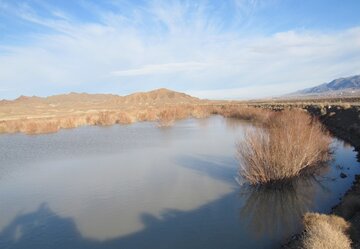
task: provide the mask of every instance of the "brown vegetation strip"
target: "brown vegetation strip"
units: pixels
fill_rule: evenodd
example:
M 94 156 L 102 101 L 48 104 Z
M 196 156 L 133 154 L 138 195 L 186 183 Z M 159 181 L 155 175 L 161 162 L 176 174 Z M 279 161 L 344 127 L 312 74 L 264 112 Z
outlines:
M 144 121 L 158 121 L 160 126 L 168 126 L 173 124 L 175 120 L 177 120 L 192 117 L 199 118 L 206 117 L 213 113 L 219 113 L 227 108 L 222 108 L 215 105 L 193 105 L 188 104 L 184 105 L 180 105 L 159 107 L 138 108 L 127 108 L 122 111 L 94 111 L 90 113 L 83 113 L 75 115 L 67 115 L 55 117 L 26 118 L 6 120 L 0 121 L 0 133 L 13 133 L 20 132 L 28 134 L 36 134 L 56 132 L 61 129 L 73 128 L 86 125 L 102 125 L 125 124 Z

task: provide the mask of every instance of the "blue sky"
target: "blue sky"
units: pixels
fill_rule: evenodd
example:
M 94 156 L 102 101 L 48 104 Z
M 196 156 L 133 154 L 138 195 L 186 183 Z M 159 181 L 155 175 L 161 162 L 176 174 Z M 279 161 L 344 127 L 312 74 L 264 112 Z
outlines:
M 231 0 L 225 1 L 133 0 L 80 0 L 76 1 L 66 0 L 0 0 L 0 98 L 12 99 L 22 95 L 32 95 L 45 96 L 68 92 L 113 93 L 122 95 L 137 91 L 144 91 L 164 87 L 205 98 L 248 99 L 279 95 L 315 85 L 340 77 L 360 74 L 360 0 Z

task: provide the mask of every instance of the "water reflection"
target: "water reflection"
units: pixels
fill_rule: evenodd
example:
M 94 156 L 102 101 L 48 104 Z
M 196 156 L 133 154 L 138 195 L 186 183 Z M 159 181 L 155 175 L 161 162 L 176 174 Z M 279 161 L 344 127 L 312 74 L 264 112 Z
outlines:
M 41 249 L 50 248 L 54 249 L 61 248 L 92 248 L 91 242 L 83 239 L 76 226 L 74 221 L 70 218 L 64 218 L 57 215 L 49 208 L 47 204 L 43 203 L 33 212 L 25 214 L 20 214 L 9 224 L 4 228 L 0 234 L 0 248 L 33 249 Z
M 316 193 L 319 190 L 325 192 L 329 191 L 318 178 L 314 176 L 308 176 L 295 179 L 293 181 L 275 185 L 265 186 L 244 186 L 241 193 L 242 198 L 246 198 L 245 204 L 240 211 L 240 215 L 241 219 L 246 220 L 248 228 L 253 236 L 257 238 L 261 238 L 265 236 L 272 238 L 277 238 L 281 237 L 284 239 L 293 234 L 298 230 L 304 213 L 314 208 L 313 206 Z
M 189 169 L 202 175 L 211 177 L 212 179 L 217 180 L 228 183 L 233 186 L 236 185 L 235 177 L 237 172 L 237 167 L 238 161 L 233 157 L 231 157 L 204 155 L 191 156 L 187 155 L 183 155 L 176 158 L 176 163 L 180 166 L 184 168 Z
M 231 130 L 235 131 L 241 129 L 243 129 L 249 127 L 253 127 L 253 123 L 252 125 L 251 122 L 234 118 L 226 118 L 228 119 L 224 119 L 226 127 Z
M 160 218 L 148 213 L 141 213 L 141 221 L 145 227 L 142 230 L 126 235 L 110 239 L 100 240 L 95 239 L 84 236 L 80 231 L 73 218 L 62 216 L 52 210 L 48 204 L 42 204 L 35 211 L 17 216 L 0 232 L 0 248 L 25 249 L 56 249 L 60 248 L 83 249 L 104 249 L 133 248 L 150 249 L 155 248 L 160 249 L 205 248 L 209 249 L 226 248 L 230 249 L 245 248 L 264 248 L 265 245 L 272 247 L 273 244 L 263 241 L 249 241 L 240 236 L 245 233 L 233 217 L 236 210 L 233 204 L 237 197 L 235 193 L 230 193 L 217 200 L 211 202 L 191 211 L 167 210 L 162 213 Z

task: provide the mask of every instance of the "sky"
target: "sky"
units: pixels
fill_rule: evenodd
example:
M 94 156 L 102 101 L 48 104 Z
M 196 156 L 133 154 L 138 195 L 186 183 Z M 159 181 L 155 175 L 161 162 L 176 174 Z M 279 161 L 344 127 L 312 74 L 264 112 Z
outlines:
M 146 91 L 158 88 L 165 88 L 188 93 L 201 98 L 218 99 L 250 99 L 281 95 L 330 81 L 336 78 L 360 74 L 360 0 L 352 0 L 191 0 L 187 1 L 173 0 L 43 0 L 0 0 L 0 99 L 13 99 L 21 95 L 46 96 L 70 92 L 109 93 L 123 95 L 139 91 Z

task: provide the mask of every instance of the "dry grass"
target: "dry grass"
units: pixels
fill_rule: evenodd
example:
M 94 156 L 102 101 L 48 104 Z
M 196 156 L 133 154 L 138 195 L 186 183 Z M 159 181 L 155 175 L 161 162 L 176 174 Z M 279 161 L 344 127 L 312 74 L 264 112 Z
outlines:
M 187 118 L 191 117 L 202 118 L 208 117 L 211 113 L 208 107 L 206 106 L 202 106 L 194 105 L 196 106 L 188 105 L 180 105 L 178 106 L 173 106 L 160 109 L 157 115 L 157 119 L 160 127 L 165 127 L 173 125 L 176 120 L 184 119 Z
M 145 110 L 141 110 L 135 113 L 134 116 L 135 116 L 137 121 L 157 121 L 158 119 L 158 113 L 157 109 L 153 108 L 149 108 Z
M 85 125 L 99 125 L 104 126 L 118 124 L 129 124 L 138 121 L 158 121 L 160 126 L 170 126 L 177 120 L 187 118 L 192 116 L 195 117 L 207 117 L 210 113 L 208 109 L 200 106 L 184 105 L 180 105 L 178 106 L 172 106 L 157 108 L 152 108 L 152 107 L 141 109 L 127 109 L 123 111 L 103 111 L 77 115 L 48 118 L 34 118 L 0 121 L 0 133 L 9 133 L 22 132 L 28 134 L 36 134 L 54 132 L 58 131 L 60 129 L 64 129 L 73 128 Z
M 72 116 L 66 117 L 42 118 L 24 119 L 16 120 L 0 121 L 0 133 L 9 133 L 22 132 L 26 134 L 36 134 L 57 132 L 61 129 L 66 129 L 73 128 L 86 125 L 103 125 L 124 124 L 128 124 L 133 122 L 133 120 L 127 113 L 123 112 L 101 112 L 84 115 Z
M 104 112 L 100 112 L 97 117 L 97 119 L 95 118 L 91 123 L 93 122 L 94 125 L 104 125 L 102 126 L 117 124 L 128 124 L 132 123 L 132 119 L 127 113 L 123 112 L 114 112 L 106 111 Z
M 204 118 L 209 117 L 212 113 L 212 107 L 206 106 L 194 106 L 191 111 L 191 116 L 197 118 Z
M 117 114 L 117 118 L 116 122 L 119 124 L 130 124 L 134 122 L 130 115 L 126 114 L 128 113 L 122 112 Z
M 212 109 L 212 113 L 217 114 L 219 114 L 225 117 L 231 118 L 235 118 L 245 120 L 258 122 L 262 123 L 266 123 L 267 121 L 273 113 L 273 112 L 259 108 L 254 107 L 250 107 L 243 105 L 224 105 L 220 107 L 213 107 Z
M 343 218 L 333 215 L 328 215 L 313 213 L 307 213 L 304 217 L 305 232 L 304 237 L 302 242 L 304 249 L 351 249 L 351 242 L 347 234 L 350 226 Z
M 263 130 L 258 128 L 247 132 L 243 141 L 238 144 L 238 155 L 241 163 L 240 168 L 240 174 L 252 184 L 267 183 L 285 180 L 296 176 L 303 172 L 304 169 L 318 165 L 328 160 L 330 156 L 329 147 L 331 141 L 330 137 L 326 134 L 321 124 L 316 120 L 312 119 L 310 115 L 300 110 L 287 110 L 270 116 L 265 124 Z
M 158 116 L 158 120 L 160 128 L 161 127 L 165 127 L 172 126 L 176 119 L 177 115 L 175 107 L 170 109 L 165 109 L 160 112 Z
M 23 123 L 20 129 L 20 131 L 21 131 L 27 134 L 47 133 L 57 132 L 60 128 L 60 125 L 58 120 L 48 119 L 44 122 L 44 120 L 29 120 Z
M 111 110 L 103 110 L 101 111 L 91 110 L 77 114 L 68 114 L 51 118 L 43 117 L 35 118 L 8 120 L 0 121 L 0 133 L 7 133 L 22 132 L 30 134 L 34 134 L 52 132 L 62 129 L 73 128 L 85 125 L 102 125 L 127 124 L 139 121 L 157 121 L 160 126 L 171 126 L 177 120 L 191 117 L 200 118 L 205 118 L 213 114 L 234 118 L 246 120 L 260 124 L 266 124 L 274 114 L 272 111 L 259 108 L 251 107 L 244 105 L 235 105 L 230 103 L 228 104 L 188 104 L 166 105 L 159 107 L 150 106 L 146 107 L 139 107 L 137 106 L 125 108 L 120 111 L 115 109 Z

